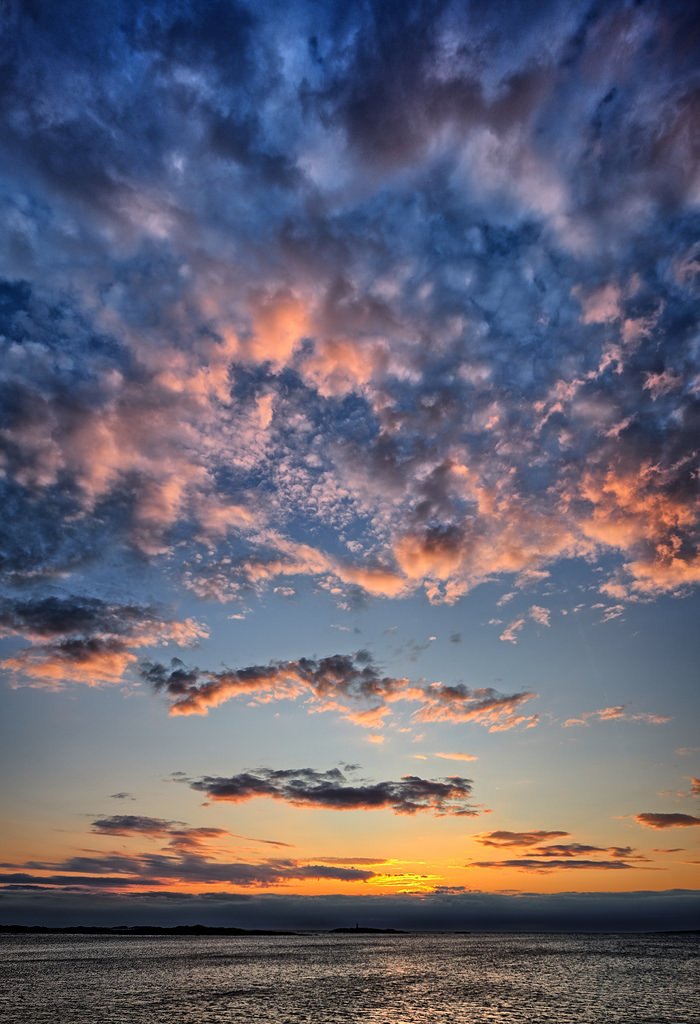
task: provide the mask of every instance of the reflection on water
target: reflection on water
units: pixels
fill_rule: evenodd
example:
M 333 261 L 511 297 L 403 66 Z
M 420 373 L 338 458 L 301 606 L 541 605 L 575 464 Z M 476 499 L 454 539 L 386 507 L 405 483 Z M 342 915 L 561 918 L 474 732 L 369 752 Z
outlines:
M 700 1023 L 699 936 L 493 935 L 310 935 L 298 937 L 208 937 L 0 936 L 0 1020 L 20 1024 L 228 1024 L 247 1022 L 274 1024 L 487 1024 L 696 1024 Z

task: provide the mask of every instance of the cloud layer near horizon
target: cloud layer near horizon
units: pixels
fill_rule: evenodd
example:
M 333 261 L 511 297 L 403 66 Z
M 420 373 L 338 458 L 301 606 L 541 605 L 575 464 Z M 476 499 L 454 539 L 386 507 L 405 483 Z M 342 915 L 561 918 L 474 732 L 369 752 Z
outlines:
M 136 815 L 115 815 L 93 820 L 91 832 L 96 835 L 150 841 L 160 845 L 157 850 L 130 849 L 106 852 L 88 851 L 57 861 L 30 861 L 20 865 L 2 864 L 6 870 L 0 873 L 0 892 L 50 892 L 97 893 L 106 889 L 128 893 L 134 888 L 177 891 L 178 886 L 220 884 L 245 888 L 271 888 L 310 879 L 323 879 L 341 882 L 363 882 L 375 877 L 376 872 L 364 866 L 358 868 L 348 859 L 334 858 L 316 863 L 287 856 L 261 859 L 257 849 L 261 844 L 284 848 L 287 843 L 239 836 L 219 827 L 192 827 L 183 822 Z M 375 866 L 383 864 L 381 858 L 368 862 Z M 230 859 L 232 853 L 237 854 L 235 861 Z
M 658 892 L 642 891 L 596 893 L 568 892 L 558 894 L 461 892 L 450 891 L 431 894 L 378 896 L 305 896 L 215 892 L 208 894 L 160 893 L 117 895 L 110 893 L 84 895 L 68 892 L 36 892 L 26 891 L 0 892 L 0 903 L 8 920 L 31 924 L 154 924 L 167 925 L 188 924 L 234 925 L 247 928 L 328 929 L 360 920 L 368 926 L 432 930 L 453 929 L 536 931 L 611 931 L 651 931 L 695 928 L 700 907 L 698 892 L 675 890 Z
M 503 869 L 514 869 L 541 874 L 556 871 L 585 870 L 626 870 L 649 863 L 649 859 L 631 847 L 603 847 L 577 842 L 563 842 L 571 837 L 567 831 L 535 830 L 524 832 L 497 830 L 475 836 L 476 841 L 482 845 L 498 849 L 507 849 L 510 853 L 520 850 L 520 856 L 496 860 L 470 862 L 469 867 Z

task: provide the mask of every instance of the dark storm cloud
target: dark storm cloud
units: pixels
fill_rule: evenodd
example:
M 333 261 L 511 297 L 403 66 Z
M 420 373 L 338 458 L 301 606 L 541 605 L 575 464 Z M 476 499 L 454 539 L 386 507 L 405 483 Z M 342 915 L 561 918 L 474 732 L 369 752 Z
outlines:
M 475 815 L 479 812 L 468 803 L 472 790 L 471 780 L 459 777 L 428 780 L 413 776 L 404 776 L 400 780 L 371 783 L 353 780 L 338 768 L 323 772 L 312 769 L 262 769 L 228 777 L 205 776 L 201 779 L 187 780 L 192 789 L 205 793 L 211 800 L 238 803 L 259 797 L 269 797 L 295 805 L 337 810 L 358 810 L 389 809 L 398 814 L 413 814 L 420 811 L 430 811 L 438 815 Z
M 687 814 L 677 813 L 643 812 L 636 815 L 635 820 L 640 824 L 655 829 L 663 829 L 681 827 L 688 827 L 700 825 L 700 818 Z
M 419 704 L 414 716 L 417 721 L 476 722 L 493 732 L 537 725 L 537 716 L 520 714 L 521 705 L 535 697 L 530 691 L 505 696 L 490 688 L 471 689 L 463 685 L 448 686 L 438 683 L 420 686 L 408 679 L 383 676 L 367 651 L 361 650 L 352 655 L 335 654 L 321 659 L 300 658 L 296 660 L 215 672 L 186 667 L 179 659 L 173 659 L 169 667 L 159 662 L 144 662 L 141 667 L 142 677 L 158 692 L 165 692 L 171 699 L 170 714 L 179 715 L 207 714 L 209 709 L 244 694 L 265 702 L 311 696 L 315 711 L 335 711 L 356 724 L 370 728 L 380 726 L 395 704 L 405 702 Z
M 601 584 L 616 602 L 683 592 L 698 579 L 695 452 L 698 423 L 696 316 L 698 281 L 697 14 L 685 3 L 486 5 L 425 2 L 351 5 L 137 4 L 124 0 L 108 6 L 17 4 L 3 12 L 1 161 L 3 238 L 0 248 L 0 440 L 4 517 L 0 530 L 0 565 L 15 584 L 98 565 L 108 546 L 152 560 L 170 556 L 195 594 L 229 601 L 286 576 L 312 575 L 348 603 L 364 593 L 395 596 L 423 586 L 432 602 L 451 601 L 486 579 L 535 570 L 573 556 L 616 563 Z M 327 537 L 326 551 L 310 546 L 309 535 Z

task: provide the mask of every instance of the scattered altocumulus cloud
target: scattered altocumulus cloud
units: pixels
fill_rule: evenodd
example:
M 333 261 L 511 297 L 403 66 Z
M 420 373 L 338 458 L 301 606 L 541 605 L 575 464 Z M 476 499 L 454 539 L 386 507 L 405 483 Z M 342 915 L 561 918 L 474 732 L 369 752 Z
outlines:
M 66 33 L 64 19 L 16 5 L 4 14 L 3 216 L 6 227 L 0 252 L 0 462 L 4 516 L 0 546 L 8 580 L 27 585 L 97 564 L 110 546 L 171 567 L 195 594 L 228 602 L 267 586 L 291 600 L 305 575 L 343 604 L 356 592 L 395 598 L 422 588 L 432 602 L 452 602 L 484 580 L 542 581 L 556 562 L 576 556 L 615 565 L 601 581 L 612 619 L 628 601 L 684 592 L 700 579 L 693 453 L 697 434 L 697 155 L 694 139 L 692 13 L 689 7 L 555 4 L 509 15 L 518 46 L 502 50 L 501 8 L 415 5 L 406 13 L 355 5 L 341 17 L 299 0 L 285 10 L 228 4 L 211 13 L 186 4 L 124 4 L 82 17 L 80 31 Z M 37 651 L 8 666 L 33 678 L 95 675 L 112 682 L 129 655 L 98 644 L 93 652 Z M 515 644 L 523 621 L 508 622 L 501 638 Z M 546 627 L 549 611 L 537 603 L 526 615 Z

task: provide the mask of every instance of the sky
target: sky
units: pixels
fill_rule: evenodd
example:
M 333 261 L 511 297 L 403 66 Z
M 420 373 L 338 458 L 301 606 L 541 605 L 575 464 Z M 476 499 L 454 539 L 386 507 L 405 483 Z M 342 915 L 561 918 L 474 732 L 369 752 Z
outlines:
M 247 0 L 63 2 L 7 3 L 0 14 L 0 490 L 0 753 L 5 781 L 0 876 L 0 922 L 34 924 L 203 923 L 276 926 L 547 927 L 691 927 L 700 921 L 700 741 L 697 675 L 700 224 L 700 17 L 688 2 L 515 2 Z

